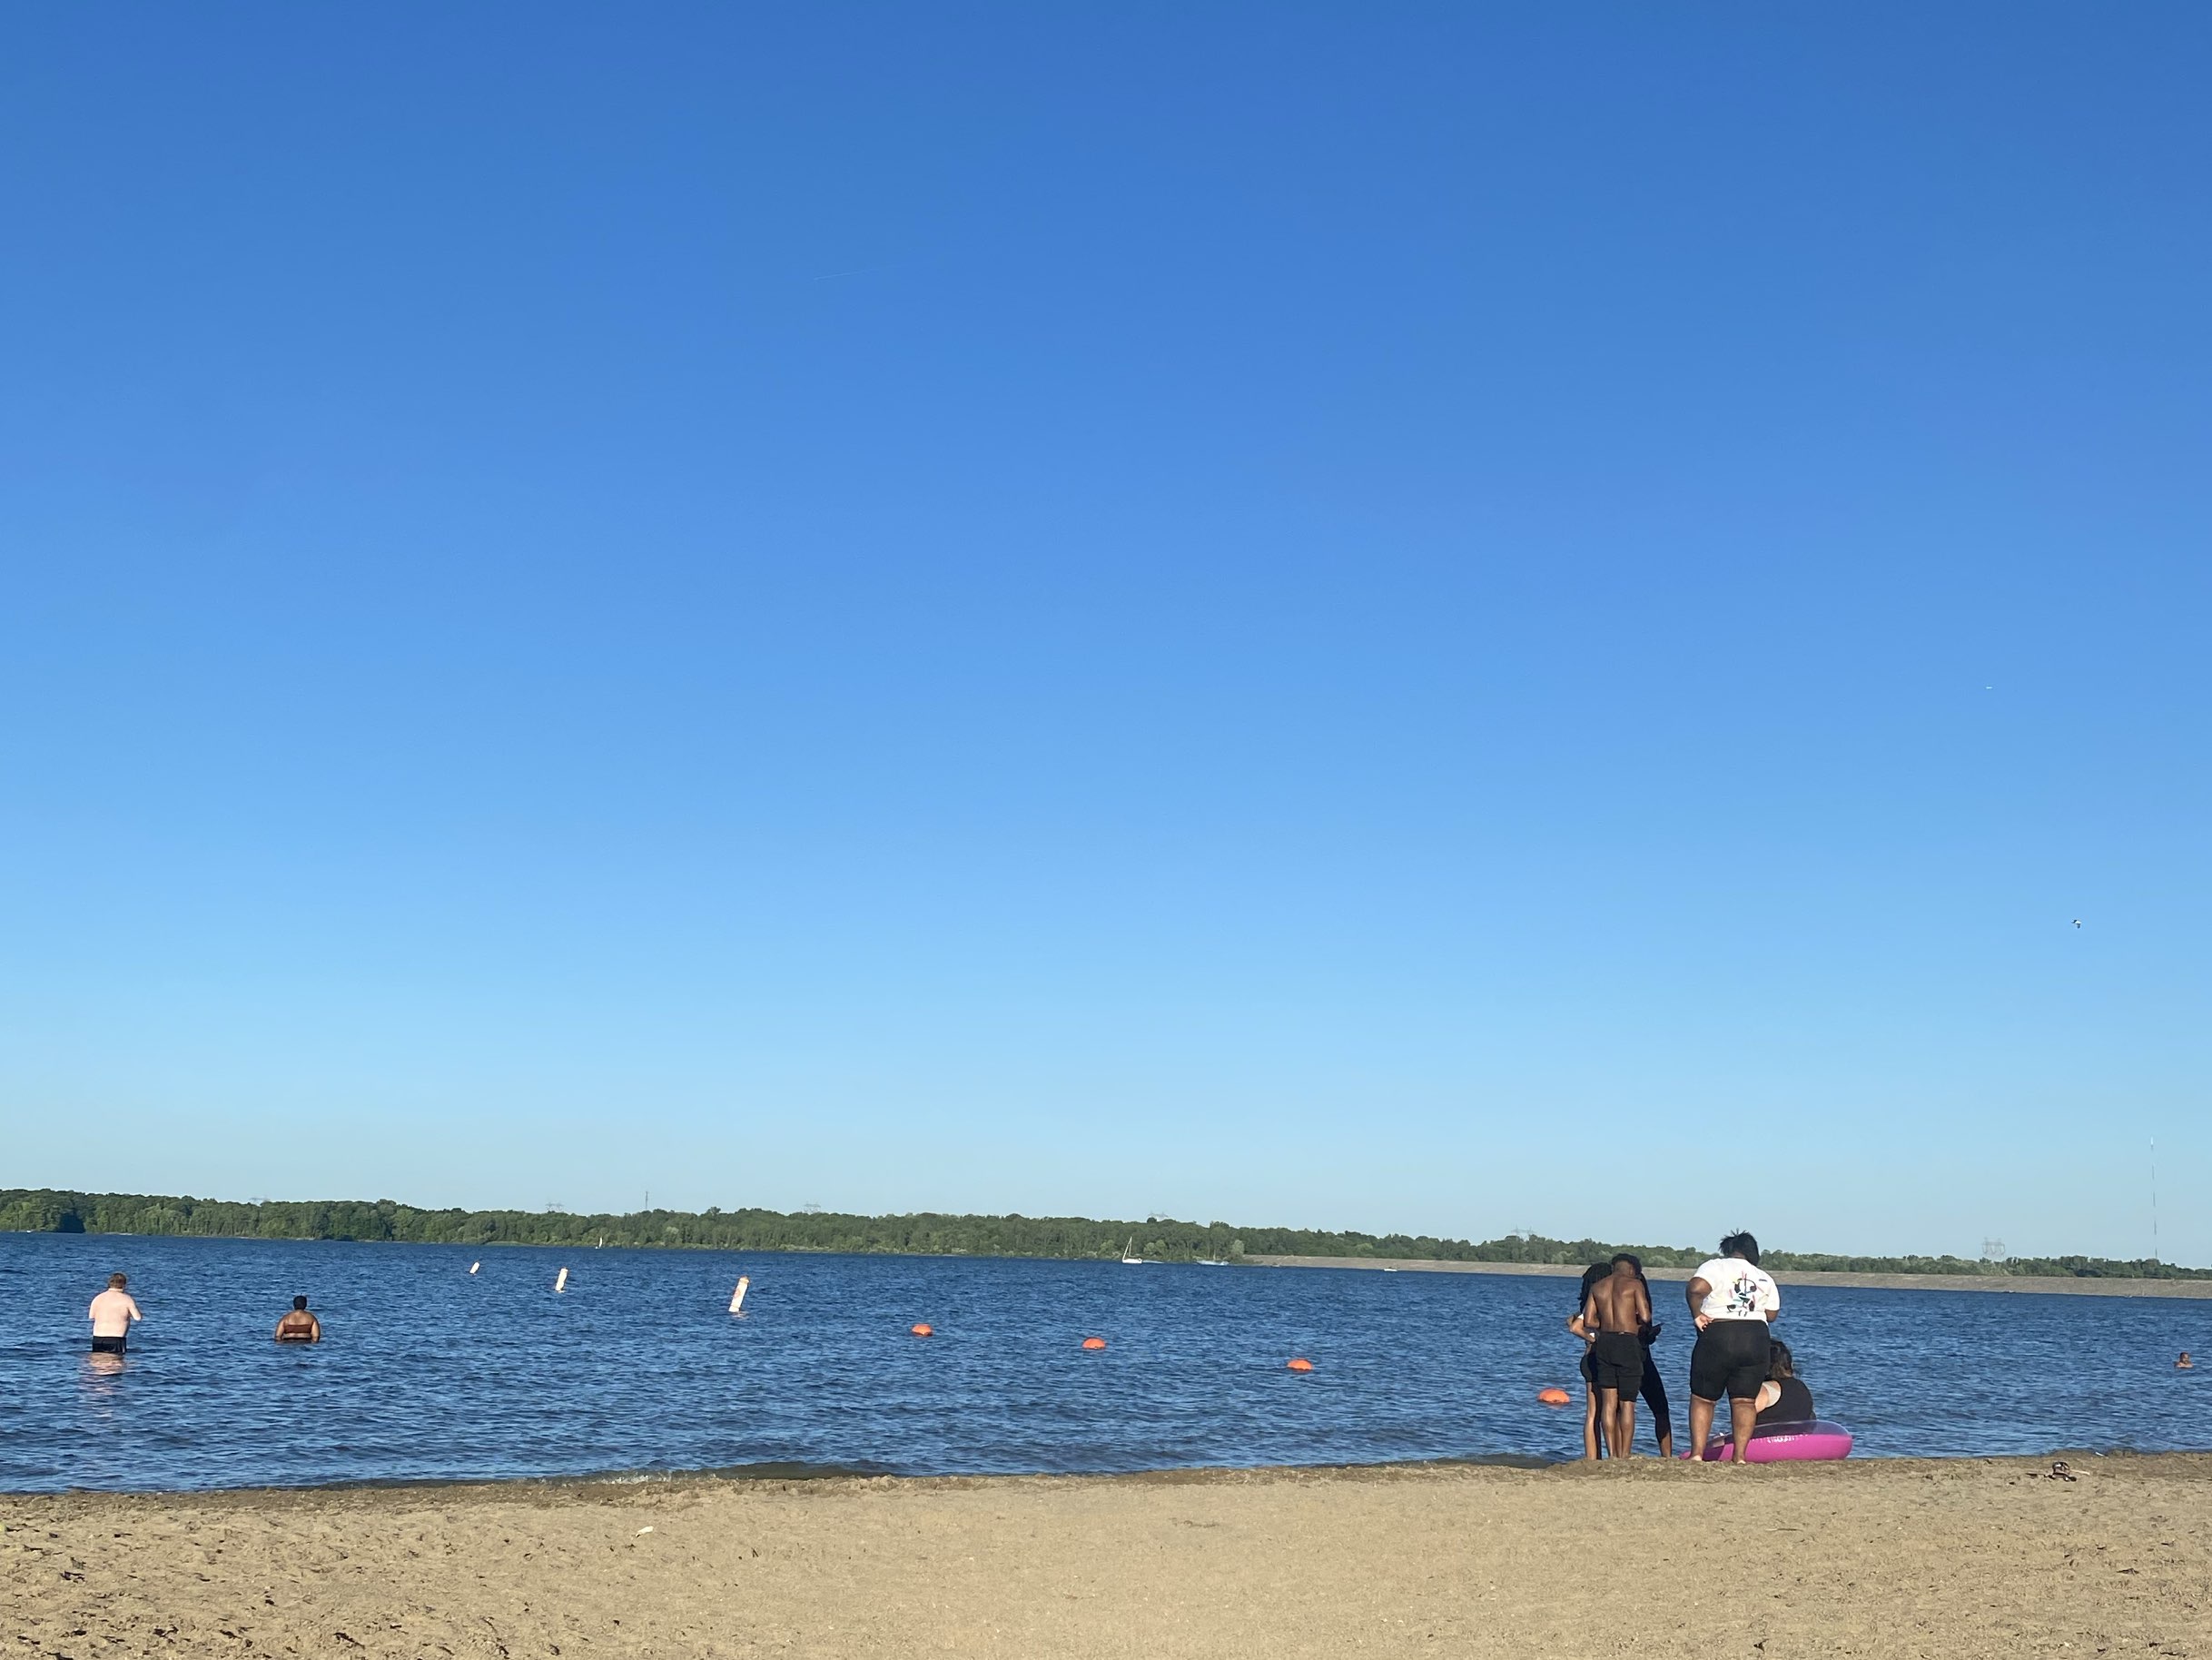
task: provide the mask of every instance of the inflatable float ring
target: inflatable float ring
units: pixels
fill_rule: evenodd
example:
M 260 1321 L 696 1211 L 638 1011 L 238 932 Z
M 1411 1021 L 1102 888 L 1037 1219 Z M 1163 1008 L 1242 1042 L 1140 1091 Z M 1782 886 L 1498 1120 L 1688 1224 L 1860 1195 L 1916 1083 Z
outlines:
M 1746 1463 L 1842 1459 L 1849 1456 L 1853 1443 L 1851 1432 L 1832 1422 L 1817 1420 L 1807 1422 L 1779 1422 L 1754 1426 L 1747 1448 Z M 1701 1455 L 1704 1461 L 1733 1461 L 1734 1449 L 1732 1438 L 1718 1438 L 1708 1444 Z M 1688 1458 L 1694 1455 L 1685 1451 L 1681 1457 Z

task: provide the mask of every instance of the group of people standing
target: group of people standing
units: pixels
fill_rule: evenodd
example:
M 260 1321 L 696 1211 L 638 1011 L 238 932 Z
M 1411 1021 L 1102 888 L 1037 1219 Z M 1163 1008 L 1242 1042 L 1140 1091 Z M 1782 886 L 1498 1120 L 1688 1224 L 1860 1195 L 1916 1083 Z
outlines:
M 1703 1453 L 1720 1399 L 1731 1401 L 1730 1431 L 1736 1462 L 1743 1462 L 1753 1430 L 1761 1422 L 1811 1422 L 1815 1416 L 1809 1388 L 1794 1376 L 1791 1352 L 1771 1334 L 1780 1309 L 1779 1289 L 1759 1264 L 1759 1243 L 1749 1232 L 1736 1232 L 1722 1240 L 1718 1254 L 1696 1269 L 1685 1290 L 1698 1334 L 1690 1362 L 1689 1438 L 1693 1456 Z M 1663 1378 L 1650 1350 L 1663 1326 L 1654 1319 L 1649 1285 L 1637 1257 L 1624 1251 L 1584 1272 L 1578 1309 L 1566 1326 L 1586 1345 L 1581 1367 L 1587 1389 L 1584 1438 L 1585 1458 L 1633 1457 L 1637 1399 L 1652 1408 L 1660 1457 L 1674 1453 L 1671 1409 Z
M 1729 1399 L 1735 1460 L 1742 1463 L 1753 1431 L 1760 1422 L 1808 1423 L 1816 1418 L 1810 1390 L 1794 1375 L 1791 1351 L 1770 1332 L 1781 1309 L 1779 1289 L 1759 1264 L 1759 1245 L 1752 1233 L 1736 1231 L 1721 1240 L 1718 1255 L 1701 1265 L 1687 1282 L 1686 1296 L 1698 1333 L 1690 1363 L 1689 1438 L 1693 1454 L 1704 1450 L 1720 1399 Z M 1633 1253 L 1623 1252 L 1584 1271 L 1577 1309 L 1565 1324 L 1585 1345 L 1581 1369 L 1587 1390 L 1584 1432 L 1585 1457 L 1633 1457 L 1638 1398 L 1650 1406 L 1660 1457 L 1674 1456 L 1670 1399 L 1651 1348 L 1661 1332 L 1641 1262 Z M 115 1273 L 90 1308 L 94 1354 L 120 1357 L 126 1351 L 130 1327 L 143 1318 L 123 1274 Z M 301 1295 L 277 1323 L 273 1336 L 278 1342 L 319 1342 L 322 1326 Z

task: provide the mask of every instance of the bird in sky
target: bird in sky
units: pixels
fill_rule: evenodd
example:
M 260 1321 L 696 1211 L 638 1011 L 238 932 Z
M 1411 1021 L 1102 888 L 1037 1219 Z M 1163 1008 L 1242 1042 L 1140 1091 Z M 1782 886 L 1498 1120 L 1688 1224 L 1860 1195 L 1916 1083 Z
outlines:
M 2083 926 L 2080 919 L 2077 918 L 2073 919 L 2072 925 L 2079 930 Z

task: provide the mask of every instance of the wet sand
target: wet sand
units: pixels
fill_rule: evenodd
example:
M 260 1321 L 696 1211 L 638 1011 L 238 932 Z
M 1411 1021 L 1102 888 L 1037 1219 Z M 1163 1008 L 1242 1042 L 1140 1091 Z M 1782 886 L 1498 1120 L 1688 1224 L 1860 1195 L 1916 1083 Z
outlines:
M 0 1497 L 0 1637 L 20 1655 L 960 1655 L 1052 1657 L 1434 1655 L 1688 1656 L 2212 1655 L 2212 1454 L 2072 1458 L 2078 1480 L 2050 1479 L 2049 1460 L 1881 1461 L 1781 1467 L 1466 1467 L 1199 1473 L 1121 1477 L 517 1484 L 210 1495 Z

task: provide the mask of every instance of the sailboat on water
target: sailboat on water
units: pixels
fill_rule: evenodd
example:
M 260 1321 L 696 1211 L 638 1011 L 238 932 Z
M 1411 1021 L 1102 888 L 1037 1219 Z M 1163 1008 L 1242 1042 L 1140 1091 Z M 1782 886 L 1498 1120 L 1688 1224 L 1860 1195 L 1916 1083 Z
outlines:
M 1124 1265 L 1142 1265 L 1144 1260 L 1141 1257 L 1133 1253 L 1134 1237 L 1132 1233 L 1125 1246 L 1124 1254 L 1121 1260 Z

